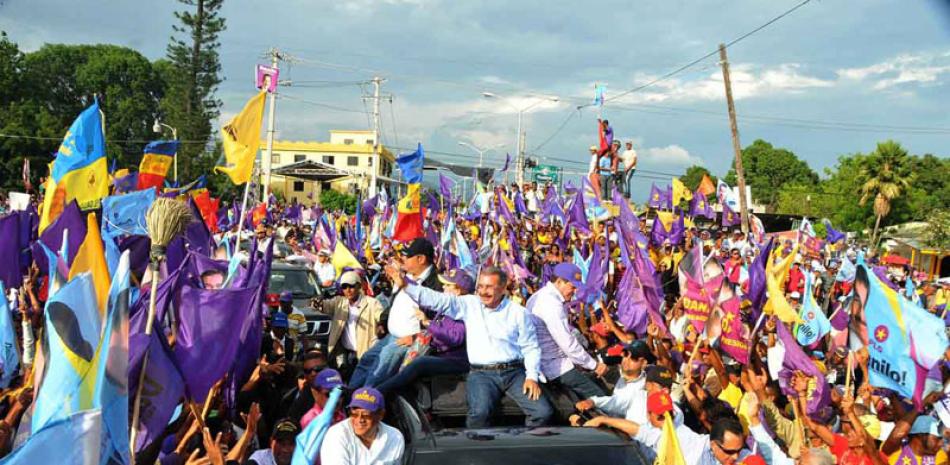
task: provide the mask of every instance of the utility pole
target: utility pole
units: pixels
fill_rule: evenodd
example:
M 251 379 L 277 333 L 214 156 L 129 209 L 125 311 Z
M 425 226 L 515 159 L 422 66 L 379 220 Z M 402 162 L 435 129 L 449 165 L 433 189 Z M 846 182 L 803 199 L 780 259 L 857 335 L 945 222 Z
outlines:
M 374 88 L 373 101 L 374 99 L 373 112 L 374 138 L 372 160 L 371 176 L 369 190 L 369 197 L 375 196 L 377 192 L 377 179 L 381 162 L 380 145 L 380 87 L 383 79 L 376 75 L 372 80 Z
M 271 170 L 275 125 L 275 117 L 277 93 L 275 85 L 275 90 L 270 96 L 268 122 L 266 151 L 261 162 L 262 174 L 262 202 L 268 204 L 268 197 L 271 181 Z M 285 57 L 277 48 L 272 48 L 269 52 L 271 59 L 272 68 L 278 69 L 278 62 Z
M 749 229 L 749 223 L 746 193 L 746 186 L 742 161 L 741 147 L 740 143 L 735 110 L 731 87 L 728 58 L 727 57 L 725 44 L 720 44 L 719 51 L 724 81 L 733 145 L 735 156 L 735 166 L 737 177 L 739 193 L 739 201 L 741 225 L 741 229 L 744 233 L 748 233 Z

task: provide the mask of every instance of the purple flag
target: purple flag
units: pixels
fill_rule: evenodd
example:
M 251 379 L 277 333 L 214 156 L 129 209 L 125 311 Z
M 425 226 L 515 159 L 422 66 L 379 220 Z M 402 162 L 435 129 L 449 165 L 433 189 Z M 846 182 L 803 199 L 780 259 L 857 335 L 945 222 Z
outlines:
M 6 288 L 19 288 L 22 284 L 22 279 L 23 275 L 20 263 L 21 254 L 20 233 L 20 227 L 21 219 L 20 215 L 16 213 L 12 213 L 0 219 L 0 256 L 2 256 L 4 261 L 3 266 L 0 266 L 0 280 Z
M 697 190 L 694 194 L 690 204 L 690 210 L 689 215 L 694 217 L 701 216 L 710 219 L 715 219 L 715 213 L 707 201 L 705 196 L 701 191 Z
M 761 313 L 766 300 L 766 274 L 765 270 L 774 242 L 774 238 L 770 238 L 769 242 L 761 249 L 750 267 L 748 271 L 748 297 L 751 303 L 751 315 L 753 321 L 757 321 Z
M 721 226 L 726 227 L 738 225 L 741 223 L 740 215 L 729 208 L 727 204 L 723 203 L 722 206 L 723 212 L 722 210 Z
M 71 266 L 80 246 L 85 239 L 87 228 L 87 222 L 75 201 L 68 203 L 61 215 L 40 234 L 39 240 L 53 251 L 59 251 L 62 245 L 64 231 L 68 230 L 67 247 L 68 252 L 67 265 Z M 42 273 L 46 273 L 49 265 L 45 255 L 41 249 L 34 245 L 33 256 Z
M 496 218 L 503 218 L 507 224 L 511 225 L 515 223 L 515 219 L 509 207 L 504 194 L 500 189 L 496 188 L 495 192 L 497 200 Z
M 589 305 L 594 303 L 602 294 L 603 289 L 606 283 L 608 265 L 605 254 L 600 244 L 595 242 L 593 245 L 593 251 L 590 259 L 590 263 L 586 281 L 581 289 L 578 289 L 576 299 L 584 301 Z
M 658 189 L 654 183 L 651 187 L 651 191 L 648 203 L 648 206 L 652 208 L 665 208 L 669 200 L 666 195 L 666 192 Z
M 144 359 L 147 353 L 148 359 L 142 393 L 138 435 L 134 447 L 136 451 L 140 451 L 157 439 L 160 439 L 177 405 L 181 403 L 184 392 L 184 383 L 180 372 L 170 358 L 168 349 L 159 335 L 165 334 L 159 321 L 157 322 L 150 337 L 143 333 L 131 334 L 129 341 L 130 345 L 128 375 L 129 393 L 136 393 Z M 129 396 L 130 401 L 135 397 Z
M 568 195 L 573 195 L 577 193 L 578 192 L 578 188 L 574 185 L 572 181 L 571 182 L 570 180 L 565 183 L 564 188 L 564 192 Z
M 677 217 L 671 224 L 671 228 L 669 232 L 669 237 L 671 244 L 676 245 L 683 244 L 685 237 L 685 232 L 684 215 L 680 212 Z
M 240 338 L 235 336 L 251 314 L 260 315 L 260 307 L 252 305 L 259 302 L 256 296 L 260 294 L 260 287 L 237 289 L 206 290 L 186 284 L 180 291 L 179 326 L 178 338 L 174 352 L 174 359 L 184 375 L 186 390 L 191 398 L 200 403 L 204 401 L 210 388 L 227 373 L 238 353 Z
M 582 194 L 579 192 L 574 195 L 574 199 L 568 213 L 567 223 L 575 229 L 586 234 L 591 234 L 590 225 L 587 218 Z M 565 234 L 569 234 L 567 225 L 565 227 Z
M 807 414 L 819 421 L 829 419 L 830 389 L 822 374 L 812 360 L 808 357 L 782 322 L 776 321 L 776 333 L 784 348 L 784 355 L 779 373 L 779 383 L 786 395 L 797 397 L 797 394 L 792 387 L 790 381 L 795 371 L 800 371 L 815 379 L 814 387 L 809 382 L 809 390 L 806 395 L 807 399 Z
M 638 337 L 642 337 L 646 332 L 648 322 L 649 304 L 647 301 L 635 269 L 629 267 L 623 274 L 616 293 L 618 298 L 617 317 L 620 323 L 629 331 L 635 333 Z
M 256 300 L 250 304 L 251 311 L 246 314 L 239 331 L 240 338 L 237 356 L 228 375 L 229 383 L 225 393 L 225 400 L 227 405 L 233 408 L 236 404 L 236 398 L 241 388 L 247 381 L 258 364 L 263 336 L 262 332 L 263 320 L 259 311 L 253 309 L 261 309 L 268 280 L 270 276 L 273 256 L 273 241 L 271 241 L 262 258 L 256 258 L 249 267 L 252 271 L 247 281 L 239 284 L 246 284 L 252 287 L 257 286 L 259 292 L 254 296 Z M 253 256 L 258 257 L 256 251 Z
M 451 179 L 447 177 L 440 173 L 439 176 L 440 193 L 450 204 L 452 197 L 452 190 L 455 186 L 455 182 Z
M 670 232 L 666 230 L 661 221 L 658 217 L 654 218 L 653 226 L 651 232 L 651 241 L 654 245 L 661 246 L 665 241 L 670 239 Z
M 831 223 L 829 219 L 824 219 L 823 223 L 824 223 L 826 230 L 826 239 L 829 243 L 833 244 L 841 240 L 846 238 L 845 234 L 833 228 Z
M 518 191 L 515 196 L 514 201 L 515 211 L 518 215 L 523 216 L 529 213 L 526 207 L 522 193 Z
M 501 170 L 502 172 L 506 172 L 508 170 L 510 163 L 511 160 L 510 153 L 506 153 L 506 158 L 505 163 L 502 169 Z
M 361 203 L 361 214 L 368 222 L 372 222 L 373 217 L 376 215 L 376 207 L 378 203 L 378 196 L 374 196 Z

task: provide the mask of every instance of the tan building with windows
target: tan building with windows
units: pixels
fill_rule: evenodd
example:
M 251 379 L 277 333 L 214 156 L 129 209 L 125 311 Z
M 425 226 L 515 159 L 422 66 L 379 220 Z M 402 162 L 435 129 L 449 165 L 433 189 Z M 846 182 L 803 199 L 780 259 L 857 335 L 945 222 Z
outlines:
M 271 159 L 271 168 L 272 172 L 270 190 L 288 200 L 294 199 L 305 205 L 313 204 L 323 190 L 331 189 L 346 193 L 354 193 L 358 190 L 367 191 L 370 182 L 374 160 L 373 154 L 374 132 L 366 130 L 331 130 L 329 142 L 291 141 L 274 141 Z M 335 173 L 334 179 L 325 181 L 314 181 L 277 174 L 274 170 L 302 163 L 309 168 L 319 168 L 323 171 Z M 394 169 L 394 156 L 386 147 L 380 146 L 381 169 L 377 172 L 380 182 L 386 182 L 390 177 Z M 266 141 L 262 141 L 261 148 L 266 147 Z

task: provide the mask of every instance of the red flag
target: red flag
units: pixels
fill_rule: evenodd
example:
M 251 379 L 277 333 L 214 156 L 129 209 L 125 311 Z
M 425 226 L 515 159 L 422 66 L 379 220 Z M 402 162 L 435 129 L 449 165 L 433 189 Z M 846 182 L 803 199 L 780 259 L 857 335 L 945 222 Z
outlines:
M 219 232 L 217 226 L 217 212 L 220 203 L 220 199 L 211 198 L 210 193 L 207 189 L 201 189 L 198 191 L 193 191 L 192 196 L 205 224 L 212 233 L 216 233 Z
M 266 218 L 267 212 L 266 208 L 266 204 L 262 203 L 255 207 L 252 211 L 252 226 L 255 228 L 263 222 Z
M 421 205 L 420 184 L 410 184 L 406 195 L 399 201 L 397 209 L 397 217 L 392 239 L 398 241 L 408 242 L 419 237 L 424 237 L 423 221 L 424 211 Z

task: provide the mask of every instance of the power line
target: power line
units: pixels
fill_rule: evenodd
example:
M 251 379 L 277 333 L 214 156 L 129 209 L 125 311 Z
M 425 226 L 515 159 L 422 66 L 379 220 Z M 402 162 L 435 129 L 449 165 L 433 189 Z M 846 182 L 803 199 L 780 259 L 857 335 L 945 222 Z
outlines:
M 669 78 L 719 53 L 719 49 L 717 48 L 693 61 L 644 84 L 628 90 L 604 100 L 606 102 L 615 100 L 631 93 L 637 92 Z M 803 1 L 765 23 L 729 42 L 724 46 L 727 48 L 758 32 L 809 3 L 812 0 L 803 0 Z
M 280 98 L 287 98 L 291 100 L 331 110 L 343 112 L 358 113 L 367 113 L 362 110 L 346 108 L 320 102 L 316 102 L 304 99 L 284 93 L 280 93 Z
M 55 141 L 63 142 L 64 137 L 47 137 L 33 136 L 10 134 L 0 133 L 0 138 L 15 139 L 40 140 Z M 108 139 L 107 142 L 126 143 L 138 143 L 147 144 L 155 140 L 134 140 L 112 139 Z M 179 144 L 207 144 L 209 141 L 187 140 L 178 140 Z

